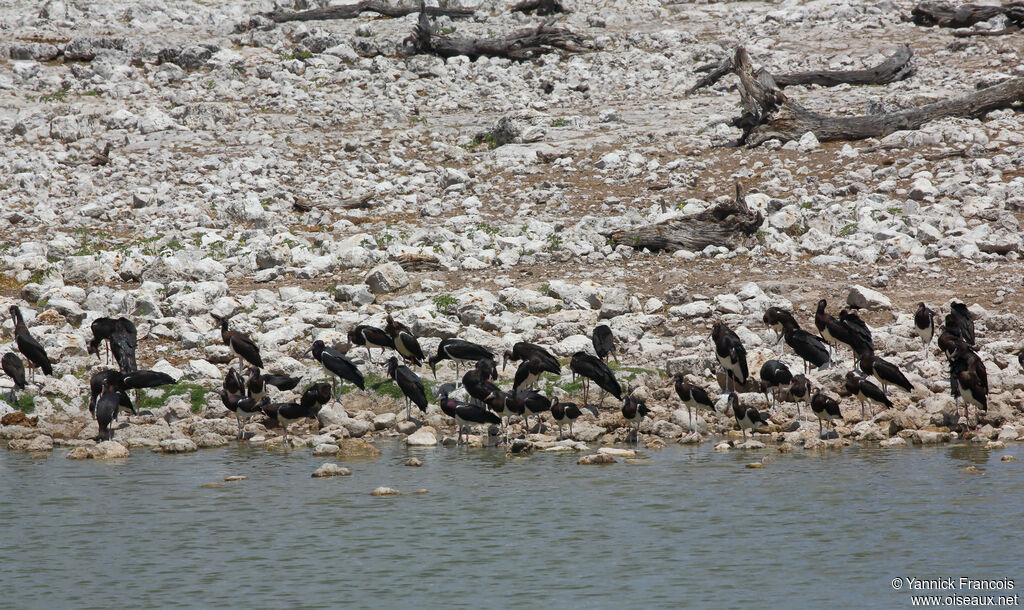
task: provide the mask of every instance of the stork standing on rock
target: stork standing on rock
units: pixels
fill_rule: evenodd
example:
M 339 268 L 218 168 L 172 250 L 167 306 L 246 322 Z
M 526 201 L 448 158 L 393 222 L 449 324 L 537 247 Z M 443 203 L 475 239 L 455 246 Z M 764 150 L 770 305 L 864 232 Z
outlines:
M 690 383 L 686 382 L 682 373 L 677 373 L 674 377 L 674 384 L 675 390 L 681 401 L 687 406 L 689 419 L 691 426 L 691 432 L 696 432 L 697 428 L 693 413 L 694 409 L 703 409 L 711 412 L 715 412 L 714 402 L 710 398 L 707 392 L 702 388 Z
M 819 418 L 819 438 L 823 435 L 822 424 L 823 419 L 834 425 L 834 419 L 842 419 L 838 401 L 824 394 L 818 389 L 811 402 L 811 406 L 812 412 Z
M 754 407 L 743 405 L 740 401 L 737 393 L 731 392 L 728 397 L 728 408 L 732 410 L 735 419 L 743 434 L 744 442 L 747 441 L 746 431 L 760 426 L 769 424 L 768 419 Z
M 264 365 L 259 348 L 252 339 L 240 331 L 230 330 L 228 317 L 220 317 L 214 314 L 210 315 L 220 323 L 222 340 L 225 345 L 229 346 L 232 351 L 239 359 L 238 371 L 241 372 L 245 362 L 262 369 Z
M 636 424 L 634 440 L 637 445 L 639 444 L 639 429 L 643 418 L 649 414 L 649 410 L 644 401 L 638 400 L 628 395 L 624 400 L 621 412 L 628 425 Z M 629 431 L 627 431 L 627 441 L 629 436 Z
M 616 349 L 613 334 L 608 325 L 601 324 L 594 328 L 592 335 L 592 343 L 596 354 L 601 360 L 606 361 L 610 355 L 618 364 Z
M 570 368 L 574 375 L 579 375 L 583 378 L 584 394 L 584 404 L 588 404 L 589 386 L 591 381 L 597 384 L 602 391 L 600 395 L 598 406 L 603 402 L 604 392 L 608 392 L 618 400 L 622 400 L 622 390 L 613 372 L 607 364 L 599 358 L 581 351 L 574 354 L 570 362 Z
M 773 410 L 778 397 L 778 392 L 781 387 L 790 385 L 793 379 L 792 371 L 782 362 L 778 360 L 768 360 L 762 366 L 760 370 L 760 389 L 765 395 L 767 401 L 770 392 L 772 398 L 771 403 L 771 407 Z
M 0 360 L 0 366 L 6 375 L 10 377 L 14 384 L 10 392 L 10 401 L 12 405 L 16 405 L 17 401 L 16 390 L 24 390 L 26 386 L 25 371 L 21 358 L 12 352 L 7 352 Z
M 313 358 L 319 362 L 328 373 L 344 381 L 348 381 L 360 389 L 365 389 L 365 383 L 364 376 L 355 364 L 340 352 L 332 348 L 327 347 L 322 340 L 316 340 L 307 351 L 312 353 Z M 334 393 L 335 401 L 339 397 L 340 386 L 335 388 Z M 332 388 L 334 388 L 334 381 L 332 377 Z
M 494 354 L 484 346 L 465 340 L 454 338 L 448 338 L 442 340 L 438 346 L 436 355 L 427 360 L 436 380 L 436 365 L 443 360 L 449 359 L 455 362 L 456 370 L 456 379 L 460 379 L 460 363 L 469 361 L 475 363 L 482 359 L 496 360 Z
M 367 325 L 358 325 L 348 332 L 348 340 L 353 344 L 365 347 L 367 351 L 367 360 L 373 364 L 371 348 L 380 348 L 382 357 L 385 349 L 396 349 L 394 341 L 385 331 L 379 328 Z
M 29 364 L 29 381 L 34 383 L 34 370 L 40 367 L 45 375 L 52 376 L 53 371 L 51 362 L 44 348 L 30 333 L 25 323 L 19 307 L 11 306 L 9 311 L 14 323 L 14 332 L 17 349 L 25 356 Z
M 746 356 L 746 351 L 738 336 L 722 322 L 716 322 L 713 327 L 711 336 L 718 361 L 725 371 L 726 375 L 726 392 L 734 391 L 737 386 L 746 386 L 749 374 Z M 730 379 L 733 383 L 730 391 L 729 384 Z
M 398 363 L 398 359 L 393 356 L 387 362 L 387 373 L 396 383 L 404 395 L 407 409 L 406 414 L 407 419 L 411 419 L 411 408 L 410 403 L 415 403 L 422 413 L 427 413 L 428 401 L 425 389 L 421 380 L 411 369 Z
M 922 345 L 922 354 L 926 359 L 928 355 L 928 347 L 935 333 L 935 312 L 926 306 L 924 302 L 920 302 L 915 312 L 914 321 L 915 331 L 921 339 Z
M 851 371 L 846 374 L 844 383 L 846 394 L 852 396 L 856 396 L 860 402 L 862 410 L 862 419 L 866 418 L 865 407 L 865 402 L 868 401 L 876 402 L 886 409 L 892 408 L 892 404 L 890 400 L 879 387 L 870 381 Z
M 417 339 L 406 325 L 395 321 L 389 312 L 386 318 L 386 322 L 385 331 L 393 341 L 396 350 L 407 362 L 411 362 L 415 366 L 420 366 L 425 359 L 422 349 Z
M 549 352 L 544 348 L 538 345 L 526 342 L 518 342 L 513 346 L 512 350 L 506 351 L 503 356 L 503 370 L 509 361 L 517 362 L 522 360 L 535 359 L 542 364 L 542 370 L 557 375 L 561 375 L 561 366 L 557 359 Z
M 578 406 L 574 403 L 570 402 L 560 402 L 557 397 L 552 400 L 551 409 L 551 415 L 554 423 L 558 424 L 559 432 L 559 440 L 563 439 L 563 425 L 569 425 L 570 436 L 574 436 L 572 428 L 574 421 L 580 417 L 582 413 Z

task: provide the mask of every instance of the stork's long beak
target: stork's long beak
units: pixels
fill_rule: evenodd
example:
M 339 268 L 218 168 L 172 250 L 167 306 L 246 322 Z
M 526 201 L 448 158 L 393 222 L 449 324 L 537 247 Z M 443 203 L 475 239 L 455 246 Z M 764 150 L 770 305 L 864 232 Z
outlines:
M 429 364 L 432 371 L 433 377 L 436 381 L 436 366 L 433 362 L 429 363 Z

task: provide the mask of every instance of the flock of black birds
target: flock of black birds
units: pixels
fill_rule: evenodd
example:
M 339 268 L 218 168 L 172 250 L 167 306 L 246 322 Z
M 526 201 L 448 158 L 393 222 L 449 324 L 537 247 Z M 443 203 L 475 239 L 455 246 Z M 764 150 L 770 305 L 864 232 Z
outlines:
M 791 311 L 775 307 L 768 308 L 763 316 L 763 323 L 777 332 L 779 342 L 783 341 L 782 354 L 788 345 L 804 364 L 804 374 L 794 375 L 782 360 L 770 359 L 761 367 L 758 388 L 768 397 L 770 392 L 773 408 L 781 389 L 788 387 L 790 396 L 797 400 L 798 414 L 800 401 L 807 401 L 818 420 L 821 434 L 823 420 L 830 423 L 842 418 L 838 400 L 828 395 L 820 388 L 814 390 L 806 376 L 810 369 L 819 369 L 836 364 L 839 346 L 847 346 L 852 352 L 852 370 L 846 373 L 842 395 L 856 397 L 860 401 L 863 418 L 866 414 L 865 404 L 875 403 L 887 409 L 894 406 L 888 396 L 889 385 L 910 392 L 914 387 L 898 366 L 876 354 L 870 328 L 855 311 L 843 309 L 837 318 L 826 312 L 827 302 L 823 299 L 818 302 L 814 318 L 817 335 L 802 329 Z M 975 350 L 974 318 L 964 303 L 952 302 L 937 343 L 949 362 L 951 390 L 958 414 L 961 399 L 964 406 L 964 418 L 968 421 L 968 405 L 987 412 L 988 382 L 984 364 Z M 738 336 L 723 323 L 716 323 L 711 331 L 717 357 L 726 374 L 726 391 L 730 393 L 729 404 L 746 439 L 746 430 L 767 422 L 766 416 L 755 409 L 739 404 L 736 387 L 746 387 L 750 380 L 745 350 Z M 914 316 L 914 328 L 921 340 L 924 358 L 935 333 L 936 313 L 920 302 Z M 706 393 L 676 376 L 676 391 L 687 407 L 715 408 Z M 1024 367 L 1024 351 L 1018 356 Z
M 571 372 L 582 377 L 583 405 L 549 398 L 535 388 L 541 373 L 561 375 L 561 362 L 540 345 L 520 341 L 502 355 L 502 370 L 511 362 L 519 363 L 509 390 L 499 388 L 497 356 L 487 347 L 458 338 L 442 339 L 434 356 L 426 358 L 414 332 L 388 314 L 384 329 L 360 324 L 347 333 L 350 344 L 366 348 L 368 362 L 373 363 L 373 349 L 398 352 L 382 363 L 405 398 L 407 419 L 413 404 L 425 414 L 430 403 L 423 382 L 411 368 L 428 364 L 436 380 L 438 362 L 451 359 L 456 365 L 456 383 L 439 386 L 439 409 L 458 424 L 458 445 L 467 425 L 499 425 L 507 443 L 510 417 L 520 417 L 528 432 L 532 415 L 542 429 L 542 415 L 547 412 L 562 437 L 564 425 L 573 436 L 573 424 L 586 409 L 597 415 L 607 393 L 622 402 L 621 413 L 638 440 L 640 422 L 649 412 L 645 402 L 625 394 L 606 360 L 617 357 L 613 333 L 607 325 L 598 325 L 592 333 L 593 355 L 580 350 L 568 361 Z M 711 336 L 717 360 L 725 372 L 726 414 L 732 413 L 746 441 L 746 432 L 768 423 L 768 415 L 740 402 L 739 391 L 762 391 L 771 412 L 784 394 L 796 402 L 799 418 L 801 402 L 807 402 L 819 422 L 819 436 L 825 423 L 842 418 L 838 400 L 811 385 L 808 372 L 836 364 L 840 345 L 851 349 L 853 368 L 846 374 L 843 395 L 859 399 L 863 417 L 866 403 L 891 408 L 889 385 L 909 392 L 914 388 L 898 366 L 875 354 L 871 330 L 855 311 L 843 309 L 837 318 L 827 313 L 825 299 L 818 302 L 814 318 L 817 335 L 802 329 L 791 311 L 771 306 L 763 315 L 763 323 L 776 331 L 783 353 L 788 345 L 804 364 L 803 374 L 794 374 L 780 358 L 763 363 L 756 384 L 748 369 L 746 351 L 738 335 L 722 322 L 714 323 Z M 366 388 L 363 372 L 347 355 L 316 339 L 307 351 L 324 368 L 332 383 L 316 382 L 304 389 L 298 402 L 271 402 L 267 386 L 286 392 L 297 387 L 302 378 L 264 373 L 259 347 L 248 335 L 229 328 L 229 319 L 213 316 L 221 326 L 221 339 L 239 359 L 238 369 L 229 366 L 220 394 L 222 402 L 237 420 L 239 441 L 243 439 L 245 422 L 258 412 L 277 422 L 287 439 L 289 425 L 304 418 L 315 419 L 321 408 L 340 396 L 341 383 L 348 382 L 362 390 Z M 137 330 L 132 321 L 122 318 L 100 318 L 92 322 L 88 352 L 100 357 L 100 346 L 105 343 L 119 370 L 105 369 L 91 376 L 89 410 L 99 424 L 99 439 L 113 439 L 111 424 L 122 410 L 137 413 L 128 391 L 177 383 L 170 375 L 136 367 Z M 985 367 L 975 349 L 974 318 L 964 304 L 953 301 L 937 342 L 949 363 L 951 390 L 958 411 L 962 399 L 965 419 L 969 405 L 986 412 L 988 385 Z M 30 333 L 17 306 L 10 307 L 17 350 L 27 359 L 31 383 L 36 368 L 52 376 L 52 364 L 43 347 Z M 686 407 L 694 430 L 693 409 L 716 412 L 715 402 L 707 391 L 676 373 L 674 381 L 675 392 Z M 936 313 L 920 302 L 913 320 L 925 357 L 936 330 Z M 15 389 L 24 390 L 27 385 L 22 359 L 10 351 L 0 361 L 3 371 L 14 380 Z M 463 402 L 450 397 L 460 381 L 471 401 Z M 591 382 L 601 390 L 596 406 L 589 402 Z M 462 363 L 471 366 L 460 378 Z M 1024 367 L 1024 351 L 1019 356 Z

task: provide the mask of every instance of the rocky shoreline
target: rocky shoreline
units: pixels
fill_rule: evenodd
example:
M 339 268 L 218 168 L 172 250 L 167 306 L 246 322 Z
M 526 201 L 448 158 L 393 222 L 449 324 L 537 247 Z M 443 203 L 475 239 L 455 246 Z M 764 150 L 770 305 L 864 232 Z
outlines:
M 749 445 L 816 448 L 863 441 L 891 446 L 962 440 L 968 423 L 955 419 L 946 366 L 937 350 L 923 360 L 910 318 L 919 300 L 938 310 L 964 300 L 974 314 L 990 387 L 989 412 L 970 422 L 972 442 L 1014 442 L 1024 434 L 1024 373 L 1015 356 L 1024 343 L 1020 318 L 1024 206 L 1024 116 L 1000 109 L 980 119 L 945 119 L 881 138 L 845 143 L 820 142 L 813 136 L 751 148 L 723 146 L 736 139 L 734 79 L 688 96 L 701 64 L 717 61 L 742 42 L 757 63 L 775 72 L 875 66 L 898 41 L 912 46 L 916 75 L 881 87 L 792 86 L 785 91 L 812 110 L 865 112 L 918 106 L 1024 73 L 1010 37 L 958 38 L 904 21 L 914 2 L 675 3 L 646 0 L 576 2 L 558 24 L 585 36 L 586 51 L 550 53 L 528 61 L 401 54 L 417 16 L 280 23 L 251 22 L 255 14 L 285 7 L 268 2 L 91 4 L 49 0 L 43 7 L 22 0 L 0 7 L 0 158 L 8 169 L 0 190 L 0 307 L 19 304 L 33 333 L 55 361 L 55 372 L 17 405 L 39 420 L 30 427 L 2 400 L 0 437 L 10 448 L 43 452 L 56 445 L 90 457 L 121 453 L 90 440 L 97 432 L 85 409 L 89 376 L 105 366 L 86 352 L 90 322 L 101 316 L 129 316 L 138 325 L 140 365 L 181 380 L 173 388 L 144 391 L 146 411 L 114 435 L 127 450 L 185 451 L 229 443 L 235 427 L 216 397 L 231 351 L 219 341 L 214 313 L 259 341 L 269 371 L 317 381 L 320 369 L 302 354 L 315 339 L 348 353 L 347 330 L 361 322 L 381 326 L 388 310 L 413 330 L 431 353 L 442 338 L 457 336 L 502 352 L 518 340 L 542 344 L 562 360 L 589 346 L 589 329 L 607 322 L 620 345 L 619 381 L 653 410 L 641 425 L 641 445 L 728 439 L 734 420 L 719 413 L 691 423 L 671 389 L 676 372 L 707 388 L 720 373 L 707 337 L 716 319 L 736 329 L 748 351 L 751 371 L 779 353 L 760 316 L 770 305 L 792 310 L 807 328 L 818 298 L 862 306 L 878 352 L 904 369 L 915 390 L 893 394 L 895 408 L 862 422 L 856 399 L 844 399 L 837 439 L 818 439 L 816 423 L 797 424 L 795 403 L 783 402 L 770 432 L 755 434 Z M 452 429 L 433 402 L 421 428 L 405 419 L 381 366 L 365 366 L 377 391 L 346 393 L 341 406 L 325 408 L 321 429 L 294 441 L 310 450 L 354 439 L 449 437 Z M 745 204 L 766 219 L 741 245 L 661 252 L 613 242 L 610 234 L 702 212 L 732 199 L 737 181 L 746 187 Z M 464 0 L 471 19 L 438 18 L 438 26 L 464 36 L 499 35 L 543 19 Z M 574 432 L 590 448 L 620 444 L 626 436 L 618 406 L 607 402 L 599 418 L 583 415 Z M 850 361 L 811 375 L 812 383 L 837 396 Z M 580 399 L 568 373 L 541 386 L 562 400 Z M 276 431 L 251 422 L 248 443 L 277 448 Z M 537 449 L 579 448 L 574 443 L 527 435 Z M 6 352 L 13 324 L 4 318 L 0 333 Z M 763 396 L 751 391 L 742 401 L 763 409 Z M 453 369 L 440 368 L 437 379 L 453 381 Z

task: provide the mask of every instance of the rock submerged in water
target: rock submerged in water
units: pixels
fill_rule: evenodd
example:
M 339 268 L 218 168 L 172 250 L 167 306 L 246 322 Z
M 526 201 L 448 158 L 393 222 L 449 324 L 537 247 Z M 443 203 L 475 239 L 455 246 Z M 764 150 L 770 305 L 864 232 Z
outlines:
M 421 489 L 407 492 L 399 491 L 389 487 L 382 487 L 375 488 L 371 493 L 371 496 L 383 496 L 406 495 L 426 494 L 429 493 L 427 489 Z
M 421 429 L 408 436 L 405 441 L 408 446 L 436 446 L 438 442 L 434 433 L 431 429 L 421 428 Z
M 195 452 L 199 449 L 196 443 L 190 439 L 167 439 L 160 442 L 157 451 L 170 454 Z
M 339 449 L 336 454 L 339 459 L 371 459 L 381 456 L 382 452 L 376 447 L 370 443 L 361 439 L 350 438 L 338 440 L 338 445 Z
M 612 455 L 607 453 L 598 453 L 596 454 L 589 454 L 578 459 L 578 465 L 604 465 L 617 463 L 618 460 Z
M 424 464 L 421 460 L 415 457 L 410 457 L 404 464 L 405 466 L 414 467 L 420 467 Z
M 94 446 L 84 445 L 76 447 L 67 454 L 67 459 L 77 460 L 86 459 L 120 459 L 129 457 L 130 453 L 128 449 L 123 445 L 115 441 L 104 441 Z
M 338 476 L 348 476 L 352 473 L 350 470 L 333 463 L 323 463 L 311 476 L 314 478 L 322 478 Z

